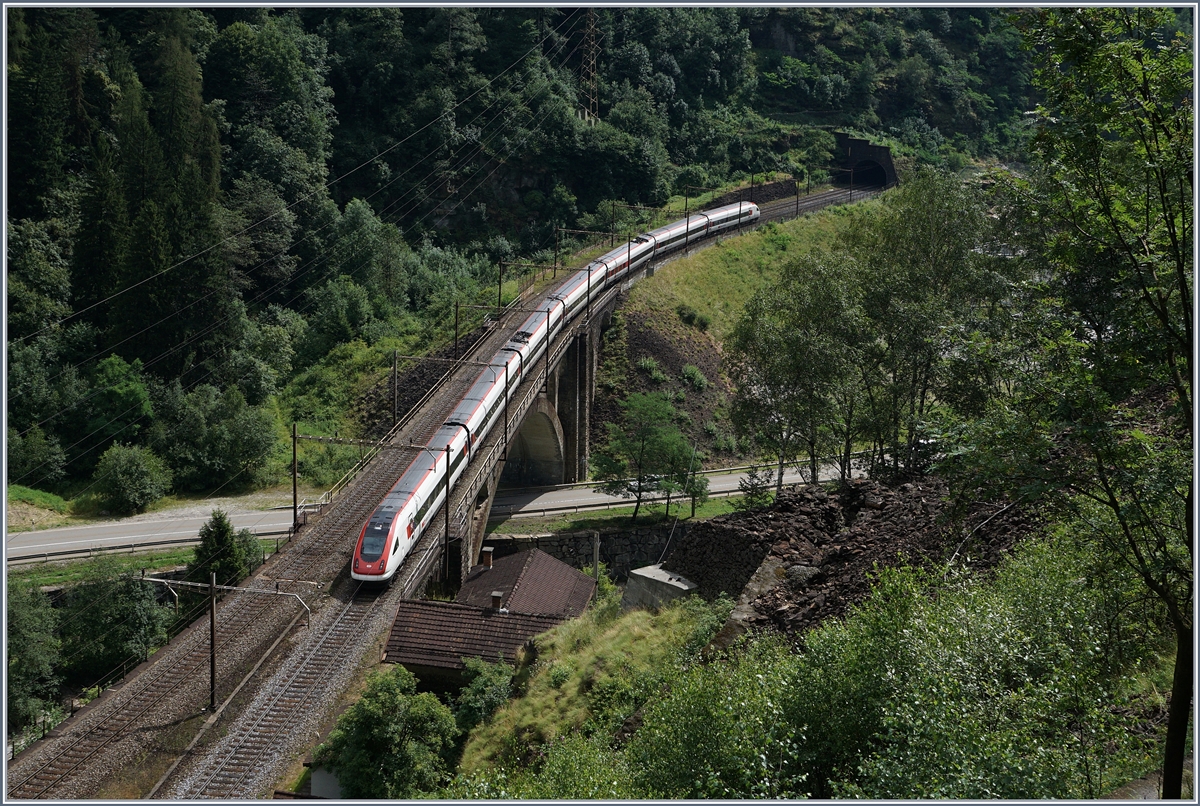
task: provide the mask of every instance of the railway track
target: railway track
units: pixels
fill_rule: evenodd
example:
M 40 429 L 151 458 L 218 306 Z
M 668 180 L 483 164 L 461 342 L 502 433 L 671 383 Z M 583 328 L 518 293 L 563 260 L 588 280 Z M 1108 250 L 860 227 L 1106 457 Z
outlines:
M 847 188 L 836 188 L 807 196 L 784 198 L 759 203 L 760 211 L 760 224 L 770 221 L 779 221 L 792 219 L 804 214 L 814 212 L 829 206 L 851 203 L 876 196 L 882 189 L 877 187 L 857 187 L 852 192 Z
M 369 623 L 381 614 L 386 614 L 399 593 L 394 591 L 364 593 L 356 586 L 341 607 L 328 608 L 330 616 L 312 636 L 313 640 L 295 650 L 246 710 L 246 717 L 233 723 L 224 737 L 185 773 L 178 776 L 178 782 L 167 795 L 173 799 L 215 798 L 224 799 L 243 797 L 263 785 L 262 777 L 271 773 L 270 757 L 286 752 L 288 740 L 304 722 L 306 714 L 338 691 L 338 684 L 348 667 L 352 669 L 358 664 L 348 663 L 363 632 L 371 632 Z
M 399 580 L 385 593 L 363 597 L 354 590 L 330 592 L 341 607 L 326 607 L 314 616 L 321 627 L 305 634 L 268 686 L 261 687 L 245 717 L 233 722 L 225 739 L 174 777 L 169 789 L 175 797 L 239 798 L 262 787 L 257 777 L 274 767 L 263 758 L 284 753 L 297 725 L 320 709 L 310 707 L 331 692 L 366 649 L 361 636 L 376 634 L 394 600 L 409 594 L 438 545 L 432 529 L 428 531 Z M 89 788 L 120 763 L 122 748 L 135 733 L 160 728 L 200 710 L 207 699 L 208 639 L 202 621 L 156 655 L 156 661 L 35 753 L 26 753 L 9 766 L 7 797 L 15 799 L 88 797 Z M 413 457 L 409 450 L 383 450 L 322 516 L 250 582 L 249 587 L 308 595 L 339 574 L 352 554 L 354 534 Z M 294 600 L 238 594 L 226 598 L 218 612 L 218 686 L 228 691 L 237 671 L 284 629 L 295 610 Z M 466 363 L 441 375 L 435 386 L 388 435 L 393 447 L 425 444 L 478 374 L 478 367 Z M 785 199 L 760 204 L 764 221 L 785 219 L 848 199 L 849 191 L 836 189 L 799 200 Z M 509 323 L 503 320 L 474 344 L 471 357 L 491 355 L 508 339 Z M 103 755 L 112 755 L 107 765 L 95 763 Z M 101 769 L 81 774 L 90 765 Z
M 87 797 L 96 785 L 138 750 L 129 746 L 134 735 L 165 729 L 202 711 L 207 702 L 209 650 L 207 626 L 202 619 L 154 656 L 153 663 L 59 728 L 54 735 L 10 762 L 5 796 L 14 799 Z M 249 588 L 294 593 L 310 599 L 347 565 L 357 530 L 410 461 L 413 454 L 407 450 L 384 450 L 337 499 L 332 507 L 246 583 Z M 230 691 L 238 676 L 282 631 L 295 612 L 295 600 L 233 593 L 219 605 L 217 621 L 218 691 Z M 447 409 L 442 399 L 456 400 L 479 372 L 476 367 L 467 364 L 442 376 L 443 394 L 427 396 L 393 431 L 392 444 L 424 443 L 441 424 Z M 508 337 L 501 325 L 475 344 L 475 354 L 490 355 Z M 392 587 L 398 596 L 407 593 L 414 579 Z M 432 547 L 418 547 L 418 552 L 429 553 Z

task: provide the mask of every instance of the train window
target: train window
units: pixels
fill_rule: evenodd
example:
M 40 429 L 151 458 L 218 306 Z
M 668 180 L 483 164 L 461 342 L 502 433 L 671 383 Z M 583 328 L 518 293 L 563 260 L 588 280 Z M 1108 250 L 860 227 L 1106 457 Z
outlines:
M 386 536 L 382 535 L 377 536 L 368 534 L 364 537 L 362 546 L 361 559 L 367 562 L 372 562 L 378 560 L 382 554 L 386 541 Z

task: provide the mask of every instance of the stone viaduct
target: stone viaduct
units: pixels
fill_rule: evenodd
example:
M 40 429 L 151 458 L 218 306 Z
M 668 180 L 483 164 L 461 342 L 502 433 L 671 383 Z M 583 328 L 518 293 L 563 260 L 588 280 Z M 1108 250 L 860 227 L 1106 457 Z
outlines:
M 590 422 L 601 333 L 609 327 L 620 291 L 655 269 L 649 265 L 620 286 L 609 289 L 592 302 L 589 313 L 582 313 L 558 335 L 548 351 L 529 372 L 510 400 L 507 430 L 497 424 L 452 492 L 450 528 L 447 545 L 459 544 L 459 567 L 463 574 L 476 564 L 492 502 L 501 480 L 525 486 L 572 483 L 586 479 L 590 449 Z
M 561 331 L 547 351 L 527 373 L 506 407 L 505 427 L 497 425 L 475 450 L 472 461 L 451 492 L 450 510 L 433 516 L 429 533 L 438 522 L 437 544 L 430 546 L 421 566 L 433 570 L 444 566 L 436 560 L 446 551 L 452 568 L 457 545 L 457 566 L 463 576 L 477 562 L 493 498 L 501 481 L 527 486 L 573 483 L 586 479 L 590 448 L 589 439 L 600 338 L 609 325 L 620 292 L 679 253 L 647 265 L 620 284 L 590 298 L 588 307 Z M 846 175 L 839 181 L 863 186 L 890 187 L 898 182 L 889 149 L 837 132 L 838 169 Z M 525 302 L 538 303 L 542 297 L 536 295 Z

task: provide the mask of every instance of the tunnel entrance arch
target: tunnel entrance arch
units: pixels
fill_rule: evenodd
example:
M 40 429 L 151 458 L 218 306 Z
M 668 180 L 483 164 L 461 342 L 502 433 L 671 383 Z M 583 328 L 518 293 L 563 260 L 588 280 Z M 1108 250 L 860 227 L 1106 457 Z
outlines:
M 854 187 L 866 187 L 888 188 L 898 184 L 898 179 L 891 156 L 890 150 L 887 146 L 875 145 L 863 139 L 854 137 L 844 132 L 834 132 L 837 148 L 835 163 L 836 167 L 834 179 L 837 184 L 849 186 L 852 172 Z
M 857 189 L 864 189 L 885 188 L 888 184 L 886 169 L 878 163 L 870 160 L 864 160 L 836 173 L 833 179 L 835 185 L 846 187 L 852 185 Z

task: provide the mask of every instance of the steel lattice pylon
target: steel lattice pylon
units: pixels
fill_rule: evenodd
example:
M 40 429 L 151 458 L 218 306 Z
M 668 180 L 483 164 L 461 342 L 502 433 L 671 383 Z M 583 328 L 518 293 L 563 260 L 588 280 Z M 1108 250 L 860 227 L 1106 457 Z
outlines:
M 596 16 L 594 8 L 589 8 L 588 12 L 585 39 L 585 47 L 583 71 L 583 84 L 586 88 L 589 114 L 594 118 L 598 117 L 598 87 L 597 66 L 598 46 L 596 38 Z

